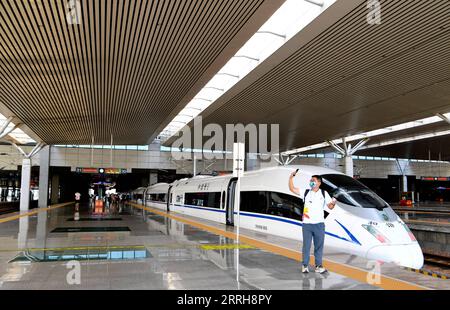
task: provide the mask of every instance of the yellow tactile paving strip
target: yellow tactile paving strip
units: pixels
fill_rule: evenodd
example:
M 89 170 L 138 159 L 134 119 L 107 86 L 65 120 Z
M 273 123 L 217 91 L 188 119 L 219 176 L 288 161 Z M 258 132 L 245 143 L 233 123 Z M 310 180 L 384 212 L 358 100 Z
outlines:
M 216 227 L 210 226 L 165 212 L 152 208 L 147 207 L 134 203 L 128 203 L 133 207 L 151 212 L 201 229 L 219 235 L 235 240 L 237 237 L 234 232 L 225 231 Z M 369 273 L 365 270 L 350 266 L 341 264 L 330 260 L 324 259 L 324 266 L 330 271 L 353 279 L 366 284 Z M 279 255 L 293 259 L 300 262 L 303 259 L 301 253 L 279 246 L 257 240 L 241 235 L 240 236 L 241 242 L 255 247 L 261 249 L 266 250 Z M 428 288 L 408 282 L 382 275 L 380 275 L 381 280 L 379 284 L 372 284 L 375 286 L 388 290 L 423 290 Z M 313 264 L 314 262 L 314 257 L 310 257 Z
M 41 212 L 48 211 L 68 206 L 74 204 L 74 202 L 68 202 L 70 203 L 65 203 L 53 205 L 46 208 L 39 208 L 23 213 L 18 214 L 11 216 L 5 217 L 0 219 L 0 224 L 3 223 L 13 221 L 19 219 L 23 217 L 31 216 L 37 214 Z

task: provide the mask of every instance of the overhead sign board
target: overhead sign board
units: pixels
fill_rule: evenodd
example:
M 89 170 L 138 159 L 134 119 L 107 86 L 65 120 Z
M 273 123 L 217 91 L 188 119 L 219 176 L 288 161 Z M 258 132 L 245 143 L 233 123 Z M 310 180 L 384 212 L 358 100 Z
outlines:
M 88 174 L 105 174 L 109 175 L 118 174 L 126 174 L 128 173 L 127 169 L 119 168 L 89 168 L 77 167 L 76 170 L 77 173 Z
M 421 180 L 424 181 L 450 181 L 450 177 L 421 177 Z

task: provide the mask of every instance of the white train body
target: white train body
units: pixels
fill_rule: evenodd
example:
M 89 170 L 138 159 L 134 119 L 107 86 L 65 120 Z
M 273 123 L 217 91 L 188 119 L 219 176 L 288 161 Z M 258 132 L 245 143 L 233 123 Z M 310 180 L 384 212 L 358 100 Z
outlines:
M 265 169 L 246 173 L 241 179 L 240 227 L 297 240 L 302 241 L 302 222 L 301 217 L 304 194 L 309 187 L 310 178 L 314 175 L 320 175 L 325 179 L 321 187 L 338 200 L 336 207 L 327 214 L 325 221 L 326 231 L 325 246 L 369 259 L 395 263 L 402 266 L 419 269 L 423 266 L 424 259 L 421 248 L 411 232 L 388 204 L 361 183 L 336 171 L 320 167 L 308 166 L 290 166 Z M 177 181 L 171 184 L 157 184 L 146 189 L 143 203 L 148 206 L 167 211 L 180 213 L 225 224 L 232 225 L 237 221 L 236 195 L 234 195 L 235 179 L 231 176 L 207 177 L 201 176 Z M 301 197 L 291 192 L 288 187 L 290 174 L 299 168 L 293 184 L 300 189 Z

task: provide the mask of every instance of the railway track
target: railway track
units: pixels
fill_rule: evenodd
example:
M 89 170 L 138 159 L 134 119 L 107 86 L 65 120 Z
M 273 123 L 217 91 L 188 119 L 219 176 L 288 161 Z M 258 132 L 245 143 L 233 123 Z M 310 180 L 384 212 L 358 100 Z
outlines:
M 450 271 L 450 258 L 433 254 L 424 254 L 425 263 L 429 265 L 438 266 L 443 267 L 447 269 L 447 271 Z
M 0 204 L 0 215 L 8 214 L 11 213 L 16 212 L 20 210 L 19 203 L 18 203 L 12 202 L 14 203 L 4 203 Z

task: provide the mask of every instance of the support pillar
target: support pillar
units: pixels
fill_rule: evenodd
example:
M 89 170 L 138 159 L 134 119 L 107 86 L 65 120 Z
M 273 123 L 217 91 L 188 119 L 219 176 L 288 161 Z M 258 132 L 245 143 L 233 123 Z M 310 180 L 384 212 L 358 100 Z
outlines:
M 344 164 L 345 174 L 353 178 L 354 174 L 353 155 L 365 145 L 369 140 L 368 138 L 362 140 L 357 143 L 354 147 L 350 144 L 347 144 L 347 142 L 345 138 L 342 139 L 343 145 L 343 147 L 341 147 L 334 141 L 327 141 L 327 142 L 332 148 L 343 156 L 344 160 Z
M 400 198 L 402 195 L 402 193 L 408 192 L 408 180 L 406 172 L 407 172 L 407 168 L 409 164 L 409 160 L 401 160 L 397 159 L 396 161 L 399 172 L 400 173 L 402 182 L 401 183 L 401 187 Z
M 403 192 L 408 192 L 408 179 L 406 175 L 402 175 L 402 188 Z
M 45 249 L 47 244 L 46 245 L 47 237 L 47 222 L 48 212 L 46 211 L 42 211 L 37 214 L 37 224 L 36 229 L 35 242 L 34 246 L 39 249 Z M 33 255 L 38 258 L 43 259 L 45 258 L 45 250 L 40 250 L 35 252 L 34 251 Z
M 149 186 L 150 186 L 154 185 L 158 183 L 158 174 L 155 172 L 150 172 L 149 179 Z
M 354 169 L 353 156 L 351 155 L 346 155 L 344 158 L 344 164 L 345 174 L 351 177 L 354 177 Z
M 25 158 L 22 162 L 21 186 L 20 208 L 20 211 L 27 211 L 29 210 L 30 200 L 30 193 L 31 171 L 31 159 L 27 158 Z
M 51 187 L 51 204 L 57 204 L 59 199 L 58 197 L 59 191 L 59 175 L 56 175 L 56 174 L 52 176 Z
M 193 155 L 193 176 L 195 177 L 197 174 L 197 158 L 195 152 Z
M 17 240 L 18 244 L 18 249 L 26 249 L 27 247 L 28 238 L 29 224 L 29 218 L 28 216 L 24 216 L 19 219 L 19 231 Z
M 49 186 L 49 179 L 50 157 L 50 146 L 46 146 L 40 151 L 39 160 L 40 164 L 39 177 L 39 199 L 38 204 L 39 208 L 45 208 L 48 206 Z

